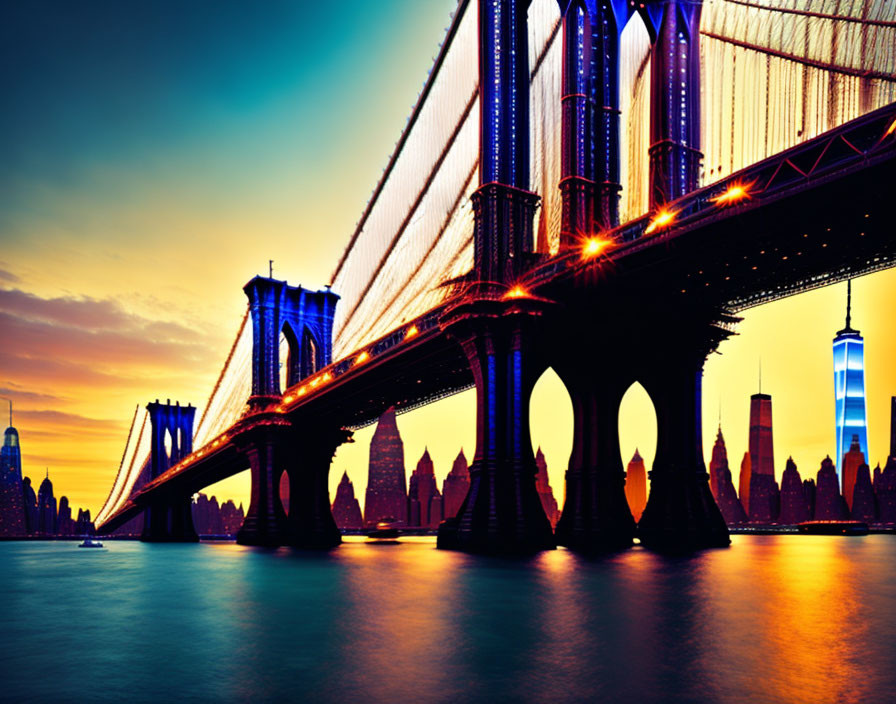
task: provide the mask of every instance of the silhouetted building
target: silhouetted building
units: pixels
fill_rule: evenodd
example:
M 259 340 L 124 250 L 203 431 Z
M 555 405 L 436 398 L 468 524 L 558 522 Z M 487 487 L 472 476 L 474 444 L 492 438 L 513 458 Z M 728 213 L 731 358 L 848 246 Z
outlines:
M 237 507 L 232 500 L 228 500 L 221 505 L 221 512 L 222 526 L 225 534 L 235 536 L 244 521 L 245 515 L 242 504 Z
M 862 454 L 868 460 L 867 430 L 864 371 L 864 341 L 858 330 L 851 329 L 851 281 L 848 281 L 847 311 L 845 328 L 839 331 L 833 341 L 833 352 L 835 395 L 836 463 L 841 463 L 853 436 L 858 436 L 858 441 Z
M 847 505 L 851 510 L 853 501 L 853 489 L 855 485 L 857 472 L 859 467 L 866 462 L 866 458 L 862 452 L 858 439 L 858 435 L 853 434 L 849 451 L 842 458 L 841 470 L 842 474 L 841 478 L 842 484 L 842 494 L 847 503 Z
M 79 509 L 75 529 L 75 533 L 80 536 L 94 535 L 94 527 L 89 510 L 83 510 Z
M 892 457 L 896 456 L 896 396 L 891 397 L 891 432 L 889 456 Z
M 810 504 L 806 496 L 806 489 L 792 457 L 787 460 L 785 469 L 782 478 L 780 493 L 780 510 L 778 522 L 787 525 L 797 524 L 811 519 Z
M 355 530 L 363 528 L 363 521 L 359 503 L 355 495 L 353 485 L 345 471 L 337 488 L 332 507 L 332 511 L 337 527 L 343 530 Z
M 241 505 L 238 510 L 231 499 L 219 505 L 215 496 L 209 497 L 203 493 L 199 493 L 191 507 L 194 529 L 199 536 L 234 536 L 242 524 L 244 516 Z
M 410 478 L 408 492 L 408 526 L 431 528 L 437 528 L 442 519 L 442 497 L 438 489 L 434 473 L 434 464 L 426 448 Z
M 751 461 L 749 451 L 744 454 L 740 467 L 738 491 L 741 503 L 746 512 L 749 507 L 750 485 L 752 475 L 751 468 Z
M 870 523 L 877 522 L 877 502 L 872 484 L 868 465 L 864 463 L 857 470 L 856 478 L 850 515 L 852 519 Z
M 75 524 L 72 518 L 72 514 L 67 496 L 62 496 L 59 500 L 57 519 L 57 527 L 56 534 L 60 536 L 70 536 L 74 534 Z
M 759 393 L 751 395 L 749 439 L 750 471 L 749 508 L 748 514 L 751 522 L 768 522 L 777 519 L 778 488 L 774 478 L 774 464 L 772 422 L 772 406 L 771 395 Z
M 442 491 L 444 511 L 444 518 L 450 518 L 455 517 L 463 504 L 469 489 L 470 483 L 468 464 L 462 449 L 461 449 L 452 466 L 451 471 L 444 480 Z
M 727 525 L 739 525 L 747 522 L 747 516 L 733 484 L 732 475 L 728 463 L 727 452 L 721 428 L 719 427 L 710 462 L 710 487 Z
M 823 460 L 817 476 L 817 481 L 815 515 L 815 520 L 843 520 L 848 518 L 848 512 L 845 502 L 840 494 L 838 478 L 835 467 L 829 456 Z
M 21 456 L 18 432 L 11 424 L 10 417 L 10 426 L 5 430 L 3 446 L 0 450 L 0 536 L 14 536 L 23 535 L 27 532 L 21 467 Z
M 888 459 L 885 467 L 880 476 L 876 492 L 879 516 L 878 521 L 885 524 L 896 524 L 896 457 L 891 455 Z
M 403 449 L 403 444 L 397 426 L 394 408 L 390 408 L 380 418 L 370 446 L 368 482 L 365 499 L 365 523 L 369 525 L 385 519 L 390 519 L 402 524 L 407 525 L 407 496 Z
M 53 487 L 48 475 L 48 469 L 47 473 L 39 488 L 37 499 L 38 509 L 38 525 L 37 532 L 42 535 L 56 535 L 57 510 L 56 500 L 53 494 Z
M 809 514 L 810 518 L 814 518 L 815 514 L 817 493 L 815 479 L 809 478 L 803 481 L 804 494 L 809 508 Z
M 639 521 L 647 502 L 647 477 L 645 464 L 637 448 L 626 469 L 625 494 L 630 510 L 635 521 Z
M 882 472 L 879 462 L 874 470 L 872 481 L 872 485 L 875 491 L 877 491 L 878 483 Z
M 23 498 L 26 534 L 33 534 L 37 533 L 39 526 L 37 496 L 33 490 L 30 477 L 25 476 L 23 479 Z
M 560 516 L 560 512 L 548 477 L 546 460 L 540 446 L 536 453 L 535 461 L 537 470 L 536 479 L 536 489 L 540 499 L 544 511 L 551 525 L 552 529 L 555 528 Z

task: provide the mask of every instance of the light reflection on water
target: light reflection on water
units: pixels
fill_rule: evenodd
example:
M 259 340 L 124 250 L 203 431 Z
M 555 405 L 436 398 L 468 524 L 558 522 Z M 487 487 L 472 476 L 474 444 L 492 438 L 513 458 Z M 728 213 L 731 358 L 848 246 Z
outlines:
M 83 699 L 153 701 L 162 699 L 351 701 L 388 702 L 493 701 L 896 702 L 896 541 L 894 537 L 735 536 L 732 549 L 708 551 L 691 558 L 665 558 L 637 548 L 608 558 L 588 560 L 561 549 L 522 561 L 485 558 L 435 550 L 431 539 L 406 539 L 397 545 L 372 545 L 355 538 L 329 554 L 255 550 L 229 544 L 155 545 L 109 542 L 105 551 L 78 550 L 73 543 L 0 543 L 0 626 L 4 644 L 0 660 L 0 699 Z

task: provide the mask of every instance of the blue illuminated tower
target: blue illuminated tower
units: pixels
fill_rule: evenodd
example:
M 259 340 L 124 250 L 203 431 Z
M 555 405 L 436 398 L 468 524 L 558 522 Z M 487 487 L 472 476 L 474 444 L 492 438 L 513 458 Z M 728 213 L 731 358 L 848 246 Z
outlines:
M 846 325 L 833 340 L 833 351 L 835 394 L 836 448 L 835 462 L 839 467 L 842 463 L 843 455 L 848 449 L 854 435 L 858 436 L 858 442 L 867 462 L 870 461 L 867 444 L 867 431 L 864 372 L 864 341 L 858 330 L 851 329 L 851 281 L 848 281 L 848 291 Z

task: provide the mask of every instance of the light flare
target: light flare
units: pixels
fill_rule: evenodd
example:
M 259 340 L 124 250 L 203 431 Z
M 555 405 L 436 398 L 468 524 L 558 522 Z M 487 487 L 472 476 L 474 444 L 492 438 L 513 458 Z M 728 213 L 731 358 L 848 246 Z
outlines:
M 890 125 L 886 131 L 884 135 L 884 137 L 886 137 L 892 134 L 896 133 L 896 120 L 894 120 Z
M 610 243 L 609 241 L 598 237 L 591 237 L 586 240 L 582 248 L 582 258 L 589 259 L 596 257 L 608 247 Z
M 412 325 L 406 332 L 405 339 L 411 338 L 417 335 L 419 331 L 416 325 Z
M 528 292 L 523 286 L 519 285 L 515 285 L 505 293 L 503 297 L 506 299 L 516 299 L 530 296 Z
M 715 197 L 709 200 L 719 206 L 730 205 L 751 198 L 750 191 L 750 185 L 746 184 L 732 183 L 725 192 Z
M 361 364 L 368 360 L 370 356 L 366 350 L 357 355 L 355 361 L 355 365 Z
M 656 214 L 643 233 L 647 235 L 651 234 L 657 230 L 665 227 L 672 223 L 675 219 L 677 212 L 663 209 Z

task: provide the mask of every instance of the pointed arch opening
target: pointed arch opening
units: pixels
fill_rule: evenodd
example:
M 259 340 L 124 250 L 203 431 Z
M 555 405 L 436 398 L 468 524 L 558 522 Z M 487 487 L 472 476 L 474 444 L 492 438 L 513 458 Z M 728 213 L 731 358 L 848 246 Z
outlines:
M 280 370 L 280 388 L 282 392 L 300 381 L 299 368 L 299 349 L 297 336 L 290 323 L 285 321 L 281 329 L 279 348 Z
M 302 337 L 300 378 L 304 378 L 313 374 L 321 368 L 320 346 L 312 333 L 306 325 L 303 330 Z
M 565 500 L 565 475 L 573 445 L 573 405 L 566 387 L 553 368 L 548 368 L 534 385 L 530 400 L 529 421 L 532 446 L 538 468 L 537 487 L 545 512 L 554 528 Z
M 620 402 L 618 418 L 618 426 L 620 449 L 623 464 L 626 468 L 626 480 L 625 491 L 629 506 L 635 520 L 639 520 L 647 501 L 649 486 L 648 472 L 652 466 L 656 454 L 657 434 L 657 419 L 654 405 L 646 389 L 637 380 L 627 390 Z
M 167 466 L 171 466 L 175 461 L 173 454 L 173 451 L 176 446 L 175 440 L 170 429 L 166 428 L 163 435 L 163 441 L 165 453 L 167 460 Z

